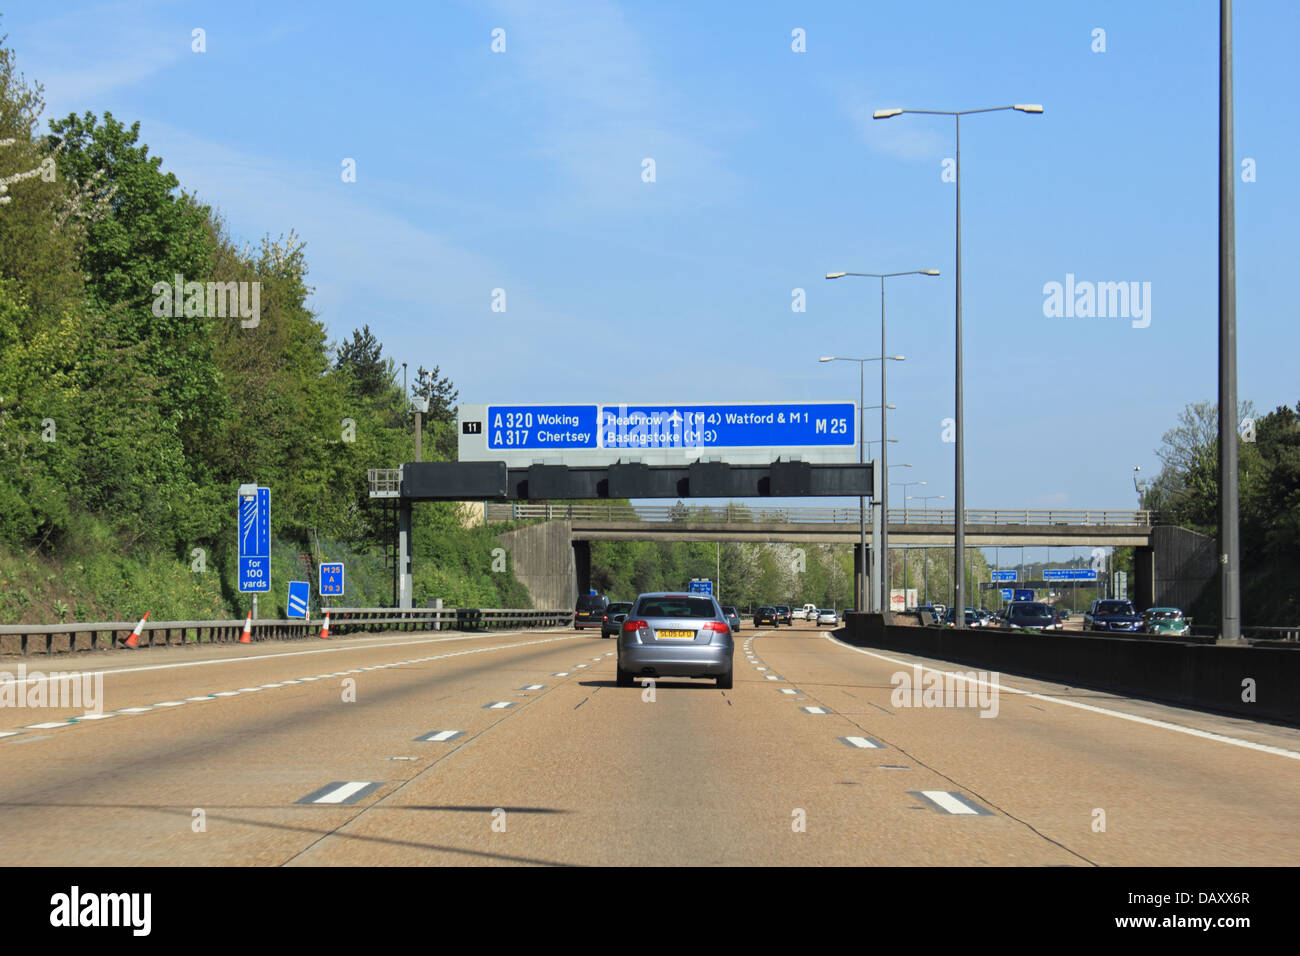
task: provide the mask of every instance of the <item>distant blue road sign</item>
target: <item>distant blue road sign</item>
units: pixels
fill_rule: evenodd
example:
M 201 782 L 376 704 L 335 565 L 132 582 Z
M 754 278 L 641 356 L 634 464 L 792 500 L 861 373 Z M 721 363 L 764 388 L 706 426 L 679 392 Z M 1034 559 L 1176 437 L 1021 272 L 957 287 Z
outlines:
M 1043 575 L 1045 581 L 1097 581 L 1097 571 L 1089 568 L 1063 568 L 1061 569 L 1044 569 Z
M 995 570 L 992 574 L 992 581 L 997 582 L 1012 582 L 1017 580 L 1017 571 L 1013 570 Z
M 1032 601 L 1034 598 L 1034 591 L 1031 589 L 1015 589 L 1013 600 L 1018 601 Z
M 713 595 L 713 585 L 711 580 L 703 579 L 693 579 L 689 585 L 689 592 L 693 594 L 698 594 Z
M 268 488 L 260 487 L 241 486 L 242 494 L 237 495 L 239 590 L 243 592 L 265 593 L 271 590 L 270 535 L 269 507 L 270 493 Z
M 344 592 L 344 565 L 341 561 L 336 563 L 321 563 L 320 568 L 320 576 L 319 591 L 322 596 L 341 596 Z
M 294 581 L 289 583 L 289 587 L 287 607 L 287 613 L 289 617 L 307 618 L 308 614 L 308 609 L 310 593 L 310 584 L 306 581 Z
M 1007 588 L 1003 588 L 1000 592 L 1003 600 L 1010 601 L 1013 599 L 1013 589 Z

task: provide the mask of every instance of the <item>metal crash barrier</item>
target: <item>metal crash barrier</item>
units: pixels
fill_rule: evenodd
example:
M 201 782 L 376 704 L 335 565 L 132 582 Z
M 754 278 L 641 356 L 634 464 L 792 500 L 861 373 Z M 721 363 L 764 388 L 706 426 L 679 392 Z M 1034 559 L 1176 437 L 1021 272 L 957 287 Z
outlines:
M 570 626 L 573 618 L 573 610 L 495 609 L 438 609 L 404 610 L 393 608 L 329 608 L 330 636 L 348 633 L 439 630 L 486 631 Z M 138 622 L 87 622 L 47 625 L 0 625 L 0 655 L 54 654 L 117 649 L 123 647 Z M 246 623 L 244 619 L 195 621 L 145 622 L 141 628 L 138 647 L 189 646 L 238 643 Z M 325 617 L 307 620 L 295 619 L 254 620 L 251 625 L 251 639 L 255 642 L 270 640 L 292 640 L 319 637 Z

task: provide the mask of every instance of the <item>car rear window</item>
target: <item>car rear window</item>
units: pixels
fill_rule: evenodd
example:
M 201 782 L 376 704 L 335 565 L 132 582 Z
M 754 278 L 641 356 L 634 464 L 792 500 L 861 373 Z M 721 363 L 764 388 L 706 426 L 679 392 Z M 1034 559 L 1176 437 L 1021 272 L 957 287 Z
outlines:
M 1102 601 L 1098 606 L 1097 613 L 1104 614 L 1135 614 L 1132 602 L 1122 601 Z
M 722 611 L 727 615 L 737 615 L 737 609 L 733 606 L 723 606 Z
M 636 617 L 661 617 L 707 619 L 713 619 L 716 614 L 714 603 L 709 599 L 660 597 L 641 599 L 635 612 Z
M 577 606 L 576 610 L 603 610 L 605 607 L 604 599 L 598 596 L 582 596 L 578 598 Z
M 606 612 L 610 614 L 626 613 L 631 610 L 632 605 L 631 603 L 622 602 L 609 605 L 606 609 Z
M 1044 604 L 1034 603 L 1014 606 L 1011 613 L 1016 617 L 1035 618 L 1047 618 L 1052 616 L 1052 612 L 1050 608 Z

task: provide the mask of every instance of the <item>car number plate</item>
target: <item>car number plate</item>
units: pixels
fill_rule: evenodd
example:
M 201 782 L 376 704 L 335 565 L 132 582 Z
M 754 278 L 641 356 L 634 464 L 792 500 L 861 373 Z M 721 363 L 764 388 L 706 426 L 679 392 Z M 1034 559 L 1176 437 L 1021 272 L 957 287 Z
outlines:
M 687 630 L 660 630 L 656 632 L 656 639 L 677 639 L 694 640 L 695 636 L 695 632 Z

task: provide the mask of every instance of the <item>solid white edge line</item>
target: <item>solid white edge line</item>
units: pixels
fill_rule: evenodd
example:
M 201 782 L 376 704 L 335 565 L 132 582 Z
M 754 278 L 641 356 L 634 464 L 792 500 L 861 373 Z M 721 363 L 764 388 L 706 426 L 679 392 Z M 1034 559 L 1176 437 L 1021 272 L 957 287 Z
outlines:
M 246 663 L 285 657 L 319 654 L 455 641 L 480 640 L 503 637 L 512 634 L 541 633 L 555 633 L 550 628 L 539 631 L 523 631 L 441 638 L 432 638 L 382 643 L 360 644 L 307 651 L 285 652 L 270 654 L 256 654 L 233 658 L 222 658 L 200 661 L 194 661 L 111 669 L 78 671 L 77 675 L 92 674 L 115 674 L 231 663 Z M 50 674 L 39 677 L 28 677 L 24 681 L 4 680 L 0 683 L 26 684 L 50 680 Z M 573 640 L 583 635 L 566 635 L 549 640 Z
M 1057 704 L 1192 736 L 1293 759 L 1300 760 L 1300 752 L 1293 751 L 1170 723 L 1097 706 L 1026 691 L 1001 683 L 992 683 L 976 679 L 974 683 L 1034 699 Z M 849 650 L 864 654 L 886 662 L 908 667 L 916 667 L 967 681 L 972 680 L 959 672 L 944 671 L 928 665 L 892 658 L 844 643 L 828 634 L 823 634 L 825 638 Z

